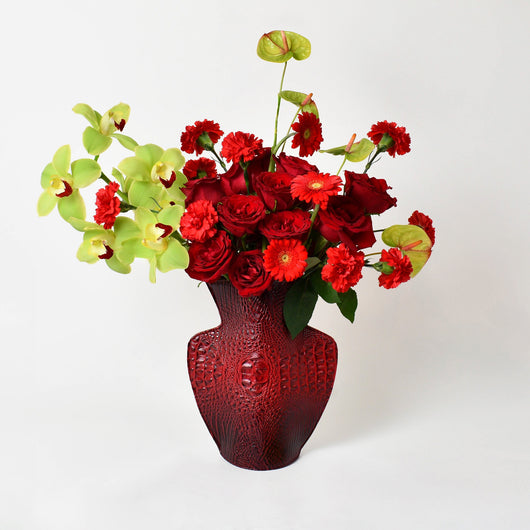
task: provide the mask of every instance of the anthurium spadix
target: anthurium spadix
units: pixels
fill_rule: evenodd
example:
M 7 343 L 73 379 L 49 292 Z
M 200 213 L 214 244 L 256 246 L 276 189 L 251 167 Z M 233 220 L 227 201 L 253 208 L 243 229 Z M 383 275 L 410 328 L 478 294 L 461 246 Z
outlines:
M 153 144 L 149 144 L 142 146 L 138 146 L 135 150 L 135 156 L 126 158 L 118 165 L 119 170 L 126 176 L 125 189 L 131 205 L 151 209 L 156 205 L 165 205 L 173 203 L 183 206 L 185 197 L 180 188 L 188 180 L 179 170 L 184 166 L 185 160 L 179 149 L 175 148 L 164 150 L 160 147 Z
M 86 104 L 81 103 L 74 106 L 72 110 L 86 118 L 91 125 L 85 129 L 83 136 L 83 144 L 88 153 L 95 156 L 99 155 L 108 149 L 112 142 L 112 138 L 116 138 L 125 148 L 132 150 L 138 145 L 136 141 L 126 135 L 120 134 L 129 119 L 130 113 L 130 106 L 124 103 L 120 103 L 110 109 L 102 115 Z
M 390 246 L 399 248 L 403 253 L 409 257 L 413 268 L 413 272 L 411 278 L 418 274 L 429 258 L 431 254 L 432 243 L 430 239 L 423 229 L 414 225 L 393 225 L 382 232 L 382 239 L 384 243 Z
M 85 219 L 86 213 L 85 204 L 78 190 L 88 186 L 97 180 L 101 174 L 101 169 L 98 163 L 90 159 L 80 159 L 73 162 L 70 167 L 71 151 L 69 144 L 59 148 L 53 157 L 52 162 L 45 167 L 41 175 L 41 185 L 44 190 L 38 201 L 37 210 L 40 216 L 48 215 L 57 205 L 60 215 L 69 223 L 71 218 Z

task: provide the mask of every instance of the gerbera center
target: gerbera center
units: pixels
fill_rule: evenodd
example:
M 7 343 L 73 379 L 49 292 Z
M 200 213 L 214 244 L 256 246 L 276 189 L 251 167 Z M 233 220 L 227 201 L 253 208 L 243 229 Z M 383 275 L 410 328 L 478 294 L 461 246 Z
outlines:
M 312 190 L 319 190 L 323 188 L 323 182 L 320 180 L 313 180 L 309 182 L 308 183 L 308 188 Z
M 279 261 L 281 265 L 287 265 L 292 261 L 292 257 L 291 254 L 287 252 L 284 252 L 279 255 Z

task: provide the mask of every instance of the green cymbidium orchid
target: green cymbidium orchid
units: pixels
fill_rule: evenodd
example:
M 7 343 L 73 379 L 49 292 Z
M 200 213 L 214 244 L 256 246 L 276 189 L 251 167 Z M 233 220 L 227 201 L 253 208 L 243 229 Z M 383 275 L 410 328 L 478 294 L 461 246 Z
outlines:
M 382 239 L 384 243 L 390 246 L 399 248 L 403 253 L 409 257 L 413 268 L 413 272 L 411 278 L 418 274 L 429 258 L 431 254 L 432 243 L 430 239 L 423 229 L 414 225 L 393 225 L 382 232 Z
M 59 148 L 53 157 L 52 162 L 45 167 L 41 176 L 41 185 L 44 190 L 39 199 L 37 207 L 38 214 L 42 216 L 48 215 L 57 205 L 60 215 L 69 223 L 71 218 L 84 220 L 86 215 L 85 204 L 78 190 L 88 186 L 97 180 L 101 174 L 101 169 L 98 163 L 90 159 L 80 159 L 72 162 L 70 169 L 71 151 L 69 144 Z
M 91 125 L 85 129 L 83 136 L 83 144 L 88 153 L 95 156 L 98 156 L 109 148 L 112 142 L 112 138 L 116 138 L 126 149 L 134 150 L 138 143 L 131 138 L 115 131 L 122 131 L 128 120 L 130 115 L 130 106 L 122 102 L 101 115 L 87 104 L 81 103 L 74 106 L 72 110 L 86 118 Z
M 164 151 L 161 147 L 151 144 L 139 146 L 135 149 L 135 156 L 122 160 L 118 166 L 119 170 L 127 177 L 125 181 L 125 191 L 128 195 L 129 201 L 133 206 L 152 209 L 156 206 L 164 206 L 172 204 L 183 206 L 185 197 L 180 187 L 186 183 L 187 179 L 179 170 L 184 166 L 185 160 L 179 149 L 171 148 Z
M 150 264 L 150 271 L 149 276 L 152 283 L 156 282 L 156 269 L 165 272 L 175 269 L 184 269 L 189 265 L 189 259 L 187 249 L 181 244 L 175 236 L 175 232 L 179 225 L 184 209 L 182 205 L 171 205 L 155 213 L 144 207 L 139 207 L 134 211 L 135 221 L 129 220 L 134 223 L 136 228 L 121 226 L 117 223 L 121 218 L 117 217 L 115 228 L 120 245 L 117 251 L 117 256 L 122 263 L 131 263 L 135 257 L 147 259 Z

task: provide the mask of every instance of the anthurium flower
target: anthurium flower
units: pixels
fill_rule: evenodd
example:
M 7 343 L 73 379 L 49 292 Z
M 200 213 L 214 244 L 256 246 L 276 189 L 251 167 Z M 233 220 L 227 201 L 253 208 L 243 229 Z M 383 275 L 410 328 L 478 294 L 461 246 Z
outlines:
M 101 169 L 98 163 L 90 159 L 81 159 L 74 161 L 70 166 L 71 150 L 69 144 L 58 148 L 51 162 L 44 169 L 41 176 L 41 185 L 44 190 L 39 199 L 37 207 L 38 214 L 42 216 L 47 215 L 57 206 L 60 214 L 66 221 L 70 222 L 70 218 L 85 219 L 86 213 L 85 205 L 78 189 L 88 186 L 97 180 L 101 174 Z
M 88 153 L 95 156 L 99 155 L 109 148 L 112 142 L 113 136 L 125 147 L 132 150 L 138 145 L 132 138 L 116 132 L 123 130 L 129 118 L 130 112 L 130 106 L 124 103 L 120 103 L 114 106 L 102 115 L 101 115 L 87 104 L 81 103 L 74 106 L 72 110 L 76 113 L 85 117 L 91 125 L 85 129 L 83 136 L 83 144 Z
M 432 243 L 426 232 L 418 226 L 412 225 L 394 225 L 383 231 L 382 236 L 383 242 L 392 247 L 396 247 L 400 249 L 404 255 L 408 256 L 412 265 L 413 270 L 411 276 L 412 277 L 418 274 L 429 258 L 431 254 Z
M 125 184 L 125 191 L 128 195 L 129 203 L 135 206 L 151 209 L 158 204 L 173 203 L 183 205 L 185 197 L 180 189 L 187 181 L 186 177 L 179 171 L 184 165 L 184 157 L 178 148 L 171 148 L 164 151 L 161 147 L 151 144 L 139 146 L 135 149 L 135 156 L 126 158 L 117 166 L 126 177 Z

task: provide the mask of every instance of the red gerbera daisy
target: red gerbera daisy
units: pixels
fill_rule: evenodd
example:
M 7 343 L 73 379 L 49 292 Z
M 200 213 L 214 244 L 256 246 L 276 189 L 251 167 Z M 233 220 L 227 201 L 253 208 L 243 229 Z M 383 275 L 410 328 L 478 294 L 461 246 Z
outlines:
M 111 182 L 96 193 L 96 211 L 94 217 L 95 222 L 101 225 L 106 229 L 112 228 L 116 219 L 120 212 L 120 199 L 114 195 L 119 188 L 119 184 L 115 182 Z
M 291 194 L 293 198 L 297 198 L 309 203 L 320 204 L 322 209 L 326 209 L 328 200 L 331 196 L 338 195 L 342 181 L 337 175 L 333 175 L 322 173 L 312 172 L 294 177 L 291 184 Z
M 382 250 L 380 261 L 385 263 L 394 269 L 388 274 L 382 273 L 379 277 L 379 285 L 387 289 L 394 288 L 410 279 L 413 269 L 409 257 L 403 254 L 399 248 L 390 248 L 388 251 Z
M 252 134 L 242 132 L 238 131 L 238 132 L 228 134 L 223 141 L 222 146 L 221 155 L 227 160 L 238 164 L 240 161 L 247 162 L 251 160 L 262 153 L 263 149 L 263 142 Z
M 362 268 L 364 264 L 364 254 L 360 251 L 352 253 L 345 245 L 341 244 L 338 248 L 329 248 L 327 251 L 327 262 L 324 266 L 321 273 L 322 279 L 331 283 L 333 288 L 338 292 L 345 292 L 358 283 L 362 275 Z
M 321 123 L 315 114 L 308 112 L 303 112 L 298 117 L 298 121 L 292 125 L 292 128 L 296 133 L 292 140 L 292 148 L 300 147 L 299 156 L 303 157 L 311 155 L 320 148 L 320 145 L 323 140 Z
M 218 215 L 211 201 L 205 200 L 197 200 L 189 205 L 186 211 L 183 215 L 180 222 L 180 231 L 183 237 L 191 241 L 203 242 L 212 237 L 217 231 L 215 225 L 219 220 Z
M 405 127 L 398 127 L 395 122 L 389 122 L 385 120 L 375 123 L 368 133 L 368 137 L 378 146 L 386 133 L 392 140 L 386 150 L 394 158 L 396 154 L 403 155 L 410 151 L 410 145 L 411 141 L 410 136 L 406 131 Z
M 194 125 L 186 126 L 185 130 L 181 135 L 181 146 L 182 150 L 188 153 L 195 153 L 198 155 L 202 153 L 206 145 L 214 145 L 224 133 L 223 132 L 218 124 L 210 120 L 205 120 L 201 121 L 196 121 Z
M 215 163 L 213 160 L 203 157 L 195 160 L 188 160 L 184 166 L 182 171 L 186 177 L 190 180 L 206 177 L 213 178 L 217 177 L 217 172 Z
M 274 279 L 281 281 L 292 281 L 302 276 L 306 268 L 308 255 L 306 249 L 300 241 L 296 239 L 275 239 L 270 242 L 264 253 L 264 266 Z
M 432 219 L 428 216 L 416 210 L 408 219 L 408 224 L 418 226 L 423 229 L 430 239 L 433 247 L 435 240 L 435 229 L 433 226 Z

